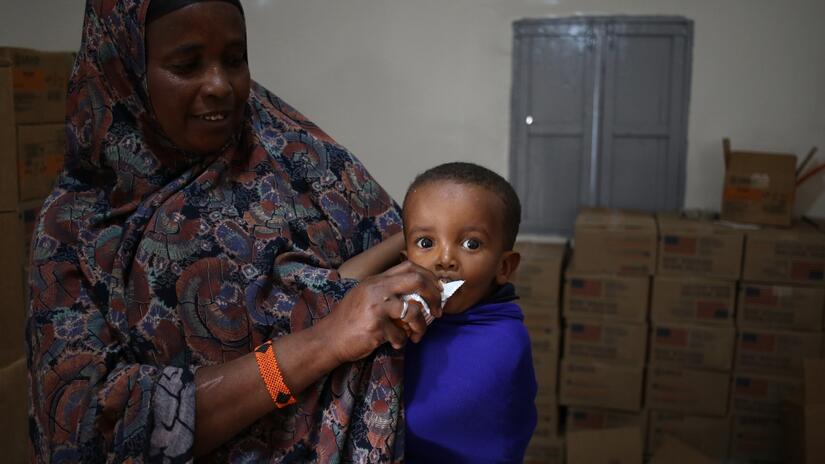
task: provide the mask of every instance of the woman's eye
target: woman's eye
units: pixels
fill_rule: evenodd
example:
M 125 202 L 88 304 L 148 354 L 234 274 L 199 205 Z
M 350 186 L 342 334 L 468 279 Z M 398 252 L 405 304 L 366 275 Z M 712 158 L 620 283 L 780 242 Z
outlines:
M 193 71 L 198 67 L 198 62 L 193 60 L 194 61 L 190 61 L 175 63 L 171 65 L 171 69 L 178 74 L 185 74 Z
M 480 242 L 474 239 L 467 239 L 462 242 L 462 246 L 467 249 L 471 250 L 475 250 L 479 248 L 482 244 Z
M 242 67 L 246 63 L 246 59 L 245 55 L 236 55 L 227 58 L 226 62 L 229 67 L 236 68 Z
M 427 248 L 431 248 L 433 245 L 433 240 L 427 237 L 423 237 L 416 240 L 416 245 L 417 247 L 426 249 Z

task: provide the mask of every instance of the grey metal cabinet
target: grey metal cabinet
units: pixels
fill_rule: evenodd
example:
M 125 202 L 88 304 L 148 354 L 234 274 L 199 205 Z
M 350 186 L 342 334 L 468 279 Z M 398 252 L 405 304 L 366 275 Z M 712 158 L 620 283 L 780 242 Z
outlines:
M 692 39 L 692 21 L 679 17 L 617 17 L 534 18 L 514 22 L 513 83 L 511 125 L 510 177 L 523 203 L 522 231 L 570 235 L 578 209 L 583 206 L 600 206 L 659 211 L 681 208 L 683 200 Z

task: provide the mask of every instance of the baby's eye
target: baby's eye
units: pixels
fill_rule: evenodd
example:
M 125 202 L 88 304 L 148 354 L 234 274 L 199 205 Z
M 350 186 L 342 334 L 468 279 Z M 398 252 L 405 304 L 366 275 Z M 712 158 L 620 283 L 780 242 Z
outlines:
M 431 248 L 433 245 L 433 240 L 427 237 L 422 237 L 418 239 L 417 239 L 415 243 L 419 248 L 428 249 L 426 248 Z
M 467 249 L 472 250 L 476 250 L 480 248 L 481 244 L 482 243 L 477 240 L 473 239 L 467 239 L 462 242 L 462 246 Z

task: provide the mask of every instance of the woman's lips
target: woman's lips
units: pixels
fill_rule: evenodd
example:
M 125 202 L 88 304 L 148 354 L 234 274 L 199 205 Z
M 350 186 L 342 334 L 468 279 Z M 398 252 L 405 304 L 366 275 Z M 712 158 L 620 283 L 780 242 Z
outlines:
M 223 121 L 229 118 L 230 112 L 228 111 L 216 111 L 214 112 L 208 112 L 195 115 L 195 119 L 196 118 L 209 122 L 218 122 Z

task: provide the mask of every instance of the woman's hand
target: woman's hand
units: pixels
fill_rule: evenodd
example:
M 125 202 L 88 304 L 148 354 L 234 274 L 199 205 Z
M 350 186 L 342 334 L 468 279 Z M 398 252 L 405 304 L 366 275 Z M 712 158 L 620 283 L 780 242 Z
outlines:
M 404 294 L 417 293 L 424 298 L 434 317 L 441 317 L 441 284 L 433 273 L 411 262 L 406 261 L 378 275 L 367 278 L 349 292 L 332 313 L 323 319 L 323 323 L 330 332 L 329 341 L 333 356 L 341 363 L 355 361 L 367 356 L 384 343 L 389 342 L 395 349 L 400 349 L 408 338 L 417 343 L 426 331 L 427 326 L 420 305 L 410 301 L 408 311 L 402 321 L 401 317 L 404 304 L 401 298 Z
M 441 317 L 440 284 L 434 274 L 410 262 L 404 262 L 380 274 L 364 280 L 341 300 L 333 311 L 308 329 L 295 332 L 275 339 L 273 345 L 284 380 L 294 395 L 298 394 L 321 377 L 340 365 L 366 357 L 382 344 L 389 342 L 396 348 L 401 348 L 408 337 L 419 342 L 427 326 L 418 304 L 411 302 L 405 318 L 400 320 L 403 307 L 402 296 L 414 292 L 420 294 L 427 302 L 434 316 Z M 272 411 L 274 406 L 260 375 L 254 354 L 250 353 L 232 361 L 214 366 L 204 366 L 195 373 L 196 399 L 195 455 L 200 456 L 219 446 L 263 415 Z

